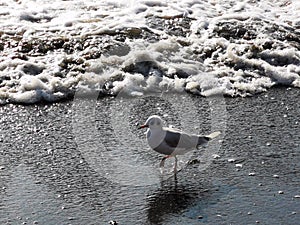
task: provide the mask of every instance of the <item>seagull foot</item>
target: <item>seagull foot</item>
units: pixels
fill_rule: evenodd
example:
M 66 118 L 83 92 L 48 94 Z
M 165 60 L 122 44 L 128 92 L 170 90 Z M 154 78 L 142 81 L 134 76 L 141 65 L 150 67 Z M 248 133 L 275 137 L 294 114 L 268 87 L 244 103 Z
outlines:
M 163 168 L 165 164 L 165 160 L 173 156 L 170 155 L 167 155 L 163 157 L 161 161 L 159 166 L 161 167 L 159 168 Z
M 163 157 L 159 165 L 161 172 L 162 174 L 164 170 L 165 160 L 172 157 L 171 155 L 167 155 Z M 174 156 L 175 160 L 174 166 L 173 168 L 173 172 L 176 174 L 178 171 L 178 160 L 176 156 Z

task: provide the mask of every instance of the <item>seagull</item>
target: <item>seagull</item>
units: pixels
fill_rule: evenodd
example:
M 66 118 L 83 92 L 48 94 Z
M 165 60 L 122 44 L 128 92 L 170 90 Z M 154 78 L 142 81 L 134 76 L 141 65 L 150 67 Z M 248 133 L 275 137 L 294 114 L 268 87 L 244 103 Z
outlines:
M 152 115 L 146 120 L 145 124 L 141 125 L 138 129 L 147 128 L 146 137 L 149 145 L 153 150 L 157 152 L 166 155 L 162 159 L 160 163 L 160 168 L 163 168 L 166 159 L 173 157 L 175 158 L 174 173 L 177 169 L 177 155 L 182 155 L 190 151 L 198 148 L 199 146 L 204 145 L 213 139 L 220 135 L 221 132 L 217 131 L 205 136 L 199 135 L 189 134 L 184 132 L 177 129 L 170 128 L 162 126 L 164 125 L 163 121 L 160 117 L 156 115 Z

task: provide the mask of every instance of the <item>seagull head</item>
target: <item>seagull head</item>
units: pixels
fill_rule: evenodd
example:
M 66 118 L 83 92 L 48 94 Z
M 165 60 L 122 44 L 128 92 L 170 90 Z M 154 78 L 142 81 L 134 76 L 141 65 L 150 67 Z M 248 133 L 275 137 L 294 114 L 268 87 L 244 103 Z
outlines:
M 146 128 L 148 128 L 152 130 L 155 129 L 162 129 L 163 125 L 163 121 L 160 117 L 156 115 L 154 115 L 150 116 L 146 121 L 145 124 L 140 126 L 139 129 Z

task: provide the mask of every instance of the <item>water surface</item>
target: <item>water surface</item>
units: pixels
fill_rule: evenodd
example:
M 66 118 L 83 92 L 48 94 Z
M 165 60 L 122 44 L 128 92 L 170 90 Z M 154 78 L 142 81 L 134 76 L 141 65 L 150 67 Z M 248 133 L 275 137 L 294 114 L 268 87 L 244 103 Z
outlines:
M 297 224 L 300 212 L 299 186 L 300 180 L 299 172 L 300 160 L 299 112 L 298 89 L 276 88 L 264 95 L 258 95 L 251 98 L 221 98 L 218 103 L 225 102 L 224 117 L 217 121 L 211 111 L 217 98 L 189 97 L 180 95 L 176 97 L 178 104 L 183 105 L 179 98 L 185 97 L 193 102 L 198 114 L 188 113 L 183 114 L 172 99 L 154 96 L 132 100 L 130 105 L 120 98 L 101 98 L 97 100 L 92 98 L 78 99 L 68 102 L 24 106 L 9 104 L 1 107 L 0 178 L 0 220 L 1 224 L 31 224 L 35 221 L 41 224 L 107 224 L 111 220 L 115 220 L 122 224 L 256 224 Z M 194 159 L 192 164 L 187 166 L 175 176 L 161 176 L 158 167 L 160 157 L 145 144 L 143 132 L 136 130 L 137 123 L 142 123 L 149 115 L 155 113 L 163 116 L 167 123 L 196 133 L 206 133 L 217 127 L 214 122 L 219 122 L 219 127 L 226 130 L 221 139 L 202 149 L 202 153 L 195 151 L 180 160 Z M 120 132 L 123 128 L 118 125 L 119 115 L 123 111 L 121 126 L 125 126 L 127 133 Z

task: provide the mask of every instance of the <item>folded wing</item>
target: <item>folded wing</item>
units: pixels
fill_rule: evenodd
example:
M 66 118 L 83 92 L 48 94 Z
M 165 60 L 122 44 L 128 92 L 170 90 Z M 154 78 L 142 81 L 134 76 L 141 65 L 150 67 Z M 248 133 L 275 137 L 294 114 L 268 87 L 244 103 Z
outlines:
M 194 135 L 190 135 L 186 133 L 173 129 L 169 128 L 165 128 L 166 134 L 165 138 L 165 142 L 171 147 L 175 148 L 192 149 L 196 148 L 200 145 L 206 144 L 209 141 L 215 138 L 220 135 L 220 132 L 218 131 L 205 136 Z
M 199 136 L 195 135 L 190 135 L 186 133 L 175 130 L 168 128 L 165 129 L 166 132 L 165 141 L 169 146 L 174 148 L 189 149 L 195 149 L 199 144 Z M 201 140 L 202 142 L 202 137 Z

